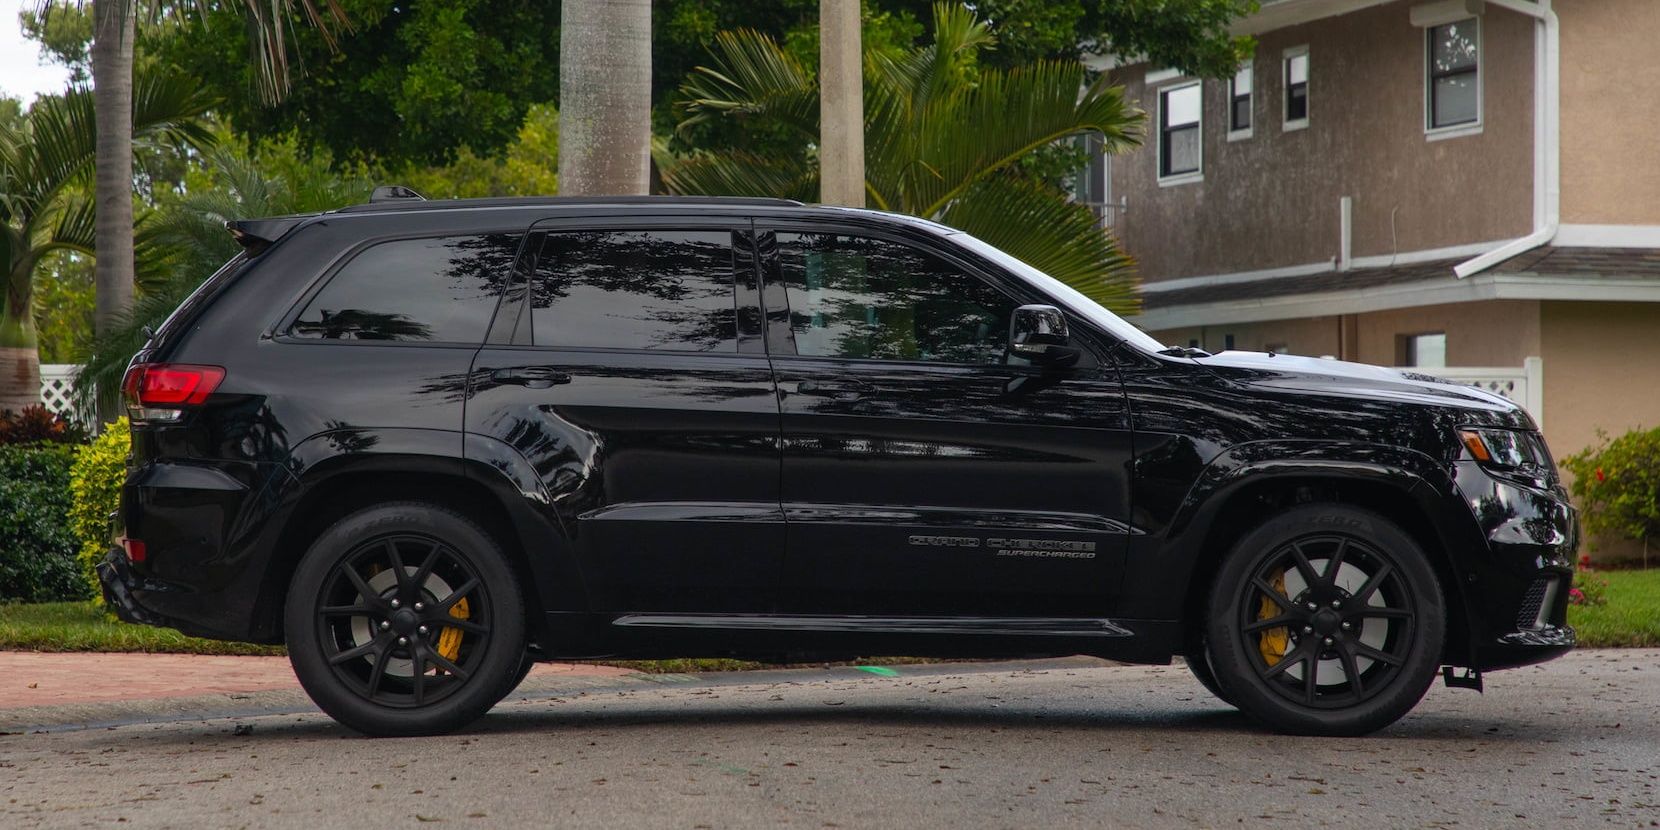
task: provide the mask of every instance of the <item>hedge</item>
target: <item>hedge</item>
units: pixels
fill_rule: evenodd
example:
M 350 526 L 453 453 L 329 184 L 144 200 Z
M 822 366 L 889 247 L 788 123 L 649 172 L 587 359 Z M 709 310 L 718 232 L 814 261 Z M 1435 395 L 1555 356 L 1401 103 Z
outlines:
M 79 545 L 68 519 L 71 503 L 70 472 L 79 448 L 68 444 L 42 443 L 22 445 L 0 445 L 0 601 L 44 602 L 85 599 L 92 595 L 75 559 Z

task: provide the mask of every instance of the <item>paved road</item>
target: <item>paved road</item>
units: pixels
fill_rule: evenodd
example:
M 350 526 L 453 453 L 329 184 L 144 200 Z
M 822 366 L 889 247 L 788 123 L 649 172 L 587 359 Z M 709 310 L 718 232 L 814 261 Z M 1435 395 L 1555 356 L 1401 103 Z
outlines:
M 1581 652 L 1547 666 L 1489 675 L 1487 695 L 1436 688 L 1413 715 L 1377 736 L 1356 740 L 1303 739 L 1266 734 L 1204 694 L 1181 667 L 1122 668 L 1085 660 L 902 669 L 896 678 L 848 669 L 651 680 L 636 677 L 530 684 L 468 734 L 429 739 L 371 740 L 353 736 L 314 712 L 0 735 L 0 826 L 375 827 L 451 826 L 764 827 L 1660 827 L 1660 650 Z M 294 704 L 279 697 L 269 711 Z

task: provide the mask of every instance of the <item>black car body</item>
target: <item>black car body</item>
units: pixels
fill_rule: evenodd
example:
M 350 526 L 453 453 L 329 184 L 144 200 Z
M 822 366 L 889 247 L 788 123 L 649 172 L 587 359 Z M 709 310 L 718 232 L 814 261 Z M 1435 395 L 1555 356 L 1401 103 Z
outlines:
M 1421 375 L 1321 359 L 1166 349 L 1066 287 L 978 241 L 932 222 L 774 200 L 651 199 L 386 200 L 317 215 L 230 223 L 247 251 L 213 277 L 153 335 L 128 378 L 134 442 L 113 551 L 101 569 L 108 596 L 124 618 L 208 637 L 270 643 L 284 641 L 284 607 L 300 559 L 326 529 L 362 508 L 393 501 L 437 503 L 469 518 L 501 545 L 522 589 L 533 658 L 727 655 L 775 660 L 890 654 L 979 656 L 1081 653 L 1146 663 L 1197 653 L 1219 564 L 1255 526 L 1299 504 L 1352 504 L 1411 536 L 1445 595 L 1445 635 L 1432 663 L 1489 670 L 1545 661 L 1573 646 L 1564 613 L 1577 535 L 1575 516 L 1528 414 L 1500 396 Z M 1021 359 L 1004 335 L 1020 307 L 1060 309 L 1059 363 Z

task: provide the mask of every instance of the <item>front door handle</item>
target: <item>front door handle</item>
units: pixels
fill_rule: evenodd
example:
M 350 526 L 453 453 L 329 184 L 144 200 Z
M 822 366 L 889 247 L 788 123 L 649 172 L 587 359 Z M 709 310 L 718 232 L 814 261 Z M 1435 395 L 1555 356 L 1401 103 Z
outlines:
M 534 389 L 544 389 L 556 385 L 569 383 L 572 379 L 570 374 L 547 367 L 539 366 L 506 368 L 494 370 L 491 374 L 491 378 L 495 383 L 519 385 Z
M 826 397 L 841 401 L 856 401 L 872 391 L 872 386 L 859 380 L 802 380 L 797 384 L 796 393 L 805 396 Z

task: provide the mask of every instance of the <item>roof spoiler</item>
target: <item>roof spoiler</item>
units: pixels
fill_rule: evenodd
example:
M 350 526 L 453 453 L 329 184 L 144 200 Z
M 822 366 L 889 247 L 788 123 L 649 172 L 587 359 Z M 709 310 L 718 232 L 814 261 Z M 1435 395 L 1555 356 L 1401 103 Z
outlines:
M 301 216 L 242 220 L 232 220 L 225 222 L 226 229 L 239 244 L 252 255 L 258 255 L 276 241 L 310 217 Z

